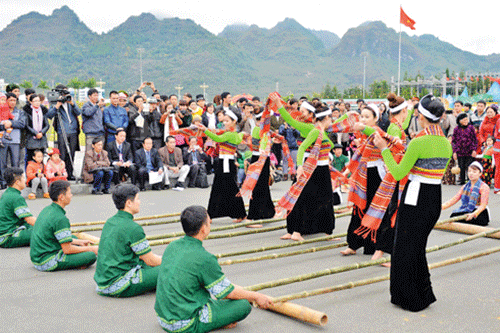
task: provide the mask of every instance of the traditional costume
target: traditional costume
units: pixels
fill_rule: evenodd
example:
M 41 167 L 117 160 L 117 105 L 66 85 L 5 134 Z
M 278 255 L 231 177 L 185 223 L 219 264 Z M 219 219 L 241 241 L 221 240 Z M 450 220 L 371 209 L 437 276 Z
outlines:
M 104 296 L 125 297 L 135 296 L 155 289 L 158 275 L 159 267 L 151 267 L 145 264 L 139 257 L 152 251 L 145 235 L 143 228 L 133 220 L 133 215 L 120 209 L 116 215 L 107 220 L 103 228 L 100 240 L 95 274 L 94 279 L 97 284 L 97 293 Z
M 493 157 L 493 146 L 488 146 L 484 148 L 484 149 L 481 162 L 483 170 L 482 172 L 481 179 L 485 182 L 488 187 L 491 186 L 492 180 L 494 179 L 495 173 L 495 167 Z
M 56 203 L 52 203 L 41 211 L 33 228 L 30 247 L 30 254 L 31 260 L 35 267 L 40 271 L 54 271 L 91 266 L 96 260 L 96 255 L 92 252 L 86 252 L 71 254 L 64 254 L 60 244 L 72 242 L 73 238 L 70 228 L 70 223 L 65 211 L 61 206 Z
M 396 163 L 389 149 L 383 149 L 382 155 L 388 169 L 396 180 L 400 180 L 409 174 L 409 179 L 403 192 L 400 205 L 397 212 L 395 242 L 391 260 L 391 279 L 390 284 L 391 302 L 411 311 L 419 311 L 424 309 L 436 300 L 431 288 L 430 275 L 426 258 L 426 246 L 428 236 L 440 216 L 441 206 L 441 180 L 452 153 L 452 148 L 439 125 L 433 123 L 419 133 L 409 144 L 406 152 L 400 163 Z M 421 102 L 418 111 L 427 118 L 438 122 L 439 118 L 423 107 Z
M 160 326 L 167 332 L 208 332 L 244 319 L 251 312 L 251 306 L 247 300 L 239 300 L 223 299 L 234 290 L 234 286 L 225 276 L 221 269 L 216 257 L 205 250 L 200 240 L 189 236 L 186 236 L 169 244 L 163 255 L 159 273 L 157 286 L 155 308 Z
M 0 247 L 7 248 L 21 247 L 29 245 L 32 231 L 32 226 L 25 222 L 25 218 L 33 216 L 28 207 L 25 200 L 21 195 L 20 191 L 12 187 L 8 187 L 0 199 Z

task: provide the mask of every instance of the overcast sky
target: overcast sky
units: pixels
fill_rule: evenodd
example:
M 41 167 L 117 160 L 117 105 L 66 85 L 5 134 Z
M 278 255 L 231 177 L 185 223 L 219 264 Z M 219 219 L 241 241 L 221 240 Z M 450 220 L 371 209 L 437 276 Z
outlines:
M 434 1 L 367 1 L 363 0 L 351 1 L 321 1 L 317 0 L 299 1 L 268 1 L 257 0 L 245 2 L 235 1 L 201 1 L 191 0 L 177 1 L 151 0 L 135 2 L 108 0 L 50 0 L 38 1 L 0 0 L 0 30 L 4 29 L 11 21 L 28 12 L 36 11 L 48 16 L 55 9 L 67 4 L 89 28 L 98 33 L 106 32 L 124 22 L 128 17 L 149 11 L 160 18 L 170 17 L 189 18 L 216 35 L 228 25 L 238 23 L 255 24 L 263 28 L 271 28 L 287 17 L 293 18 L 306 28 L 318 30 L 327 30 L 335 33 L 341 37 L 349 29 L 367 21 L 379 20 L 399 32 L 399 6 L 401 5 L 408 16 L 416 21 L 416 31 L 403 26 L 403 31 L 411 35 L 432 34 L 442 40 L 448 42 L 461 49 L 483 55 L 500 52 L 500 35 L 498 31 L 498 21 L 495 17 L 499 7 L 497 1 L 462 2 Z

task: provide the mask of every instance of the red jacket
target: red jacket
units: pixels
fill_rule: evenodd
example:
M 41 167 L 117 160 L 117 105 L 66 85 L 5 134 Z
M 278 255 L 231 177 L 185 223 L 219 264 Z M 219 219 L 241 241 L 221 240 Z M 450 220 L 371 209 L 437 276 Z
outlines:
M 500 119 L 500 115 L 495 115 L 493 118 L 485 117 L 480 126 L 478 134 L 478 140 L 479 146 L 480 146 L 485 142 L 488 137 L 488 136 L 492 136 L 494 135 L 495 123 L 496 125 L 498 119 Z
M 27 185 L 29 185 L 29 182 L 36 177 L 37 173 L 43 173 L 43 175 L 45 171 L 44 164 L 42 163 L 37 163 L 34 161 L 29 161 L 26 169 L 27 181 Z

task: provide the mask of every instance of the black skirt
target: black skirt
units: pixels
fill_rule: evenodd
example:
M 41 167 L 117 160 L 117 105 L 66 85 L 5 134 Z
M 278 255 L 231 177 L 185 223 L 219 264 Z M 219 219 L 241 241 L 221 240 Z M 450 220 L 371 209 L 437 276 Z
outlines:
M 375 251 L 375 245 L 369 236 L 365 238 L 353 232 L 360 227 L 362 218 L 368 209 L 375 194 L 381 182 L 380 176 L 376 167 L 371 167 L 367 169 L 367 179 L 366 202 L 366 206 L 364 210 L 362 210 L 356 206 L 354 207 L 347 233 L 347 241 L 349 249 L 356 250 L 364 246 L 364 254 L 373 254 Z
M 228 216 L 232 218 L 245 218 L 246 214 L 243 198 L 241 197 L 236 197 L 239 191 L 235 180 L 236 172 L 236 167 L 233 160 L 229 160 L 230 172 L 228 173 L 223 173 L 223 167 L 224 161 L 221 159 L 216 168 L 207 211 L 211 219 Z
M 274 204 L 271 197 L 269 185 L 270 167 L 270 158 L 268 157 L 265 162 L 258 180 L 252 193 L 252 197 L 249 203 L 249 209 L 247 219 L 254 220 L 266 219 L 271 218 L 275 215 L 275 209 Z M 251 163 L 254 163 L 258 160 L 259 156 L 252 156 Z
M 329 166 L 317 166 L 314 171 L 309 180 L 303 189 L 287 219 L 287 229 L 288 233 L 298 232 L 302 235 L 320 233 L 332 234 L 335 224 L 335 219 L 333 207 L 333 194 Z
M 415 312 L 423 310 L 436 300 L 431 287 L 430 275 L 426 258 L 426 248 L 428 237 L 439 218 L 441 211 L 441 185 L 425 184 L 420 184 L 420 189 L 416 206 L 405 204 L 406 193 L 411 182 L 409 180 L 403 192 L 397 216 L 394 248 L 391 258 L 390 283 L 391 302 L 407 310 Z
M 376 234 L 376 238 L 375 249 L 380 250 L 386 253 L 392 254 L 393 246 L 394 246 L 395 228 L 391 227 L 392 222 L 391 221 L 392 216 L 395 214 L 398 206 L 399 186 L 399 182 L 397 182 L 390 202 L 385 214 L 379 227 Z
M 464 220 L 458 222 L 482 226 L 487 226 L 489 223 L 490 219 L 488 209 L 483 210 L 480 214 L 479 214 L 477 218 L 473 218 L 472 220 L 468 221 Z M 451 213 L 450 218 L 457 216 L 460 216 L 469 213 L 462 213 L 459 212 L 455 213 Z

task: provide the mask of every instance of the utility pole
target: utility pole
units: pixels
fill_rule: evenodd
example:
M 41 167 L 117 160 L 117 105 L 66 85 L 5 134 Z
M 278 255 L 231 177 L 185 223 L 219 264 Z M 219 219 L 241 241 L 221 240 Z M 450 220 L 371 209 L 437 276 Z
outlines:
M 363 76 L 363 100 L 365 97 L 365 91 L 366 87 L 365 89 L 366 83 L 366 52 L 364 55 Z
M 201 85 L 200 84 L 200 88 L 204 89 L 203 90 L 203 95 L 206 100 L 206 90 L 209 86 L 204 83 Z
M 145 81 L 143 81 L 143 76 L 142 59 L 142 53 L 145 51 L 144 48 L 137 48 L 138 53 L 139 51 L 140 61 L 140 82 L 141 80 L 140 84 L 141 84 Z
M 175 88 L 178 92 L 178 98 L 180 101 L 181 91 L 183 88 L 179 83 Z

